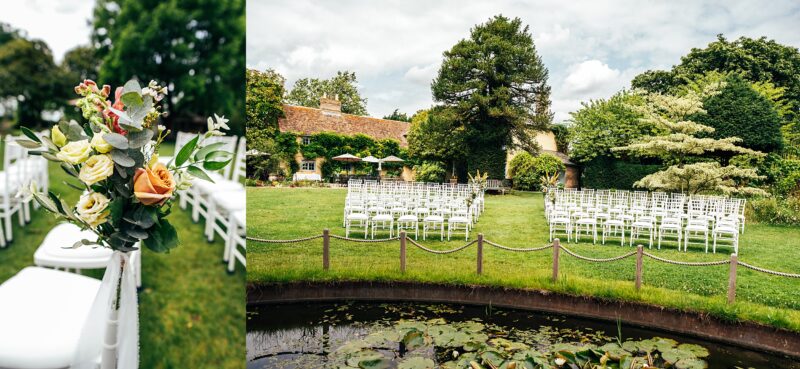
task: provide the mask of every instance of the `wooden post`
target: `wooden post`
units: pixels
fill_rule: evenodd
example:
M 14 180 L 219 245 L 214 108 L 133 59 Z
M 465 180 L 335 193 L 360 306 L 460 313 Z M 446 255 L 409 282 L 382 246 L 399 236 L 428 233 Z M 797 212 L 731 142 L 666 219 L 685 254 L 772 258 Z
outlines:
M 636 291 L 640 290 L 642 282 L 643 266 L 643 245 L 639 244 L 637 245 L 636 262 L 636 268 L 635 285 Z
M 479 233 L 477 237 L 477 274 L 480 275 L 482 274 L 483 266 L 483 234 Z
M 559 268 L 559 263 L 560 243 L 560 239 L 556 238 L 553 243 L 553 271 L 552 278 L 553 282 L 556 282 L 558 278 Z
M 405 273 L 406 269 L 406 232 L 405 230 L 401 230 L 399 235 L 400 243 L 400 269 L 401 273 Z
M 323 268 L 325 271 L 329 271 L 330 261 L 330 255 L 329 251 L 330 247 L 330 238 L 329 229 L 323 229 Z
M 728 292 L 727 300 L 728 304 L 732 304 L 734 302 L 736 293 L 736 285 L 737 271 L 738 257 L 736 253 L 731 254 L 729 275 Z

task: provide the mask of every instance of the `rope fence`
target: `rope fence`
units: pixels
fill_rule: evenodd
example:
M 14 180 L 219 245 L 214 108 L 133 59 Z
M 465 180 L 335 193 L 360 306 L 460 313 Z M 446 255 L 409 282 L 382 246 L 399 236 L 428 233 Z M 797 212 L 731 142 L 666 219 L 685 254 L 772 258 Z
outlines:
M 505 251 L 516 252 L 536 252 L 553 248 L 552 281 L 557 282 L 559 275 L 560 253 L 562 249 L 566 254 L 583 261 L 597 263 L 615 262 L 635 256 L 636 262 L 635 289 L 640 290 L 643 277 L 643 260 L 645 256 L 659 262 L 680 266 L 699 267 L 729 265 L 728 292 L 727 290 L 728 303 L 733 303 L 735 299 L 737 271 L 738 265 L 754 271 L 774 276 L 790 278 L 800 278 L 800 274 L 795 274 L 771 270 L 752 265 L 738 260 L 737 254 L 731 254 L 730 259 L 704 262 L 688 262 L 668 259 L 660 257 L 645 251 L 642 245 L 638 245 L 635 251 L 608 258 L 595 258 L 581 255 L 561 245 L 558 238 L 554 239 L 553 243 L 539 247 L 525 248 L 508 247 L 486 239 L 480 232 L 477 239 L 455 248 L 447 250 L 437 250 L 426 246 L 413 239 L 407 237 L 406 231 L 400 231 L 399 236 L 380 239 L 366 239 L 352 238 L 330 234 L 329 229 L 324 229 L 322 234 L 297 239 L 275 240 L 246 236 L 247 241 L 271 244 L 289 244 L 310 241 L 321 238 L 323 239 L 323 270 L 328 271 L 330 267 L 330 238 L 349 242 L 364 243 L 382 243 L 400 240 L 400 269 L 403 274 L 406 270 L 407 242 L 428 253 L 439 255 L 444 255 L 459 252 L 477 243 L 476 273 L 481 276 L 483 269 L 483 246 L 486 244 Z

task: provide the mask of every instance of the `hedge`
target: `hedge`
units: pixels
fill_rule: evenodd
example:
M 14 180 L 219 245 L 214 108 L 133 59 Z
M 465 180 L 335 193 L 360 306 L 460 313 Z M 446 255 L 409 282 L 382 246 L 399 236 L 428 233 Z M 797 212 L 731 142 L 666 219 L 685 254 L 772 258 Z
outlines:
M 654 173 L 661 169 L 661 165 L 642 164 L 626 162 L 619 159 L 606 157 L 597 157 L 584 165 L 581 177 L 581 186 L 586 188 L 609 189 L 624 189 L 628 190 L 633 189 L 633 183 L 647 175 Z

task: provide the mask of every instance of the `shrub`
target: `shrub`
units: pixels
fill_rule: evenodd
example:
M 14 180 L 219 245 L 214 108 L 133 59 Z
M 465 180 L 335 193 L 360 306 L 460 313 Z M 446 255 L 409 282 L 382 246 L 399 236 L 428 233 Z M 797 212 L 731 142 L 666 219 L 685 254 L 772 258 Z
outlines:
M 767 171 L 767 176 L 773 184 L 773 193 L 784 196 L 789 195 L 800 195 L 800 159 L 786 159 L 771 155 L 770 165 Z
M 633 189 L 633 183 L 648 175 L 656 172 L 660 169 L 660 165 L 651 165 L 625 162 L 619 159 L 607 157 L 598 157 L 584 165 L 581 180 L 581 185 L 588 188 L 609 189 L 624 189 L 628 190 Z
M 760 94 L 739 76 L 734 74 L 729 77 L 725 86 L 720 92 L 707 98 L 703 103 L 704 108 L 708 114 L 702 114 L 696 117 L 695 122 L 715 128 L 715 132 L 710 135 L 715 138 L 738 137 L 742 139 L 741 146 L 760 151 L 769 152 L 779 150 L 782 146 L 781 119 L 770 100 Z
M 785 197 L 778 197 L 762 198 L 753 200 L 749 202 L 748 209 L 750 213 L 750 218 L 758 222 L 777 224 L 791 225 L 795 226 L 800 225 L 800 197 L 796 196 Z
M 444 179 L 446 172 L 444 168 L 441 164 L 433 162 L 425 162 L 424 164 L 418 165 L 414 167 L 415 173 L 415 181 L 440 183 L 444 181 Z
M 540 190 L 542 185 L 542 180 L 545 176 L 550 177 L 557 173 L 565 170 L 565 166 L 560 159 L 552 155 L 544 154 L 535 157 L 526 152 L 522 152 L 514 157 L 509 164 L 509 173 L 513 180 L 514 189 L 525 190 Z

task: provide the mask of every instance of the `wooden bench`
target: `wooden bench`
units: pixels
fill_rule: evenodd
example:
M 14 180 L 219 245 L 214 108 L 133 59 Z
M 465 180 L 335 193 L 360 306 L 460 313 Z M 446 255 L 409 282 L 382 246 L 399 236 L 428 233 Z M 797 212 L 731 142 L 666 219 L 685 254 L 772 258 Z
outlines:
M 486 191 L 492 191 L 503 194 L 504 195 L 510 188 L 506 185 L 504 180 L 496 179 L 488 179 L 487 182 Z

